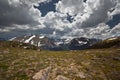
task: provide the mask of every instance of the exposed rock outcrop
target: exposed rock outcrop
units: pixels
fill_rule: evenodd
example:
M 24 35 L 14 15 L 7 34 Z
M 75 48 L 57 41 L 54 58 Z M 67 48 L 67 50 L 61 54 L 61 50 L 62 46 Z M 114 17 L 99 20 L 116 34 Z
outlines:
M 48 76 L 51 70 L 51 67 L 46 67 L 48 68 L 43 69 L 38 72 L 33 76 L 33 80 L 47 80 L 48 78 Z

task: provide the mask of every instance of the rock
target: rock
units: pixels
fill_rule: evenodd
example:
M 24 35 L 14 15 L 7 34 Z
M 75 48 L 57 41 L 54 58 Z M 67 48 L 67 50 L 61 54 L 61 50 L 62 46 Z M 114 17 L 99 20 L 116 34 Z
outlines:
M 120 61 L 120 57 L 114 57 L 113 60 L 118 61 Z
M 91 62 L 90 64 L 90 61 L 84 61 L 80 63 L 85 66 L 90 66 Z
M 4 50 L 0 50 L 0 54 L 9 54 L 10 52 L 10 50 L 8 49 Z
M 78 66 L 74 63 L 71 63 L 67 68 L 68 73 L 71 75 L 76 73 L 79 72 Z
M 80 72 L 75 76 L 82 78 L 86 78 L 84 72 Z
M 69 80 L 69 79 L 61 75 L 59 75 L 54 79 L 57 80 Z
M 61 72 L 61 70 L 58 66 L 58 68 L 53 69 L 52 73 L 52 77 L 55 78 L 57 75 L 58 74 L 62 73 Z
M 46 67 L 48 68 L 43 69 L 38 72 L 33 76 L 33 80 L 47 80 L 48 78 L 48 76 L 51 70 L 51 67 Z

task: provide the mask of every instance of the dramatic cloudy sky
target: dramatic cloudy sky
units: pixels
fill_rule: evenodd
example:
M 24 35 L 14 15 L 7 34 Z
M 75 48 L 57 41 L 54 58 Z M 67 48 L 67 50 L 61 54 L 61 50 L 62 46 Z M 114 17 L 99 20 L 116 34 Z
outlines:
M 92 38 L 106 38 L 116 36 L 120 36 L 120 0 L 0 0 L 0 38 L 10 38 L 16 36 L 26 35 L 33 34 L 40 34 L 45 35 L 51 37 L 58 37 L 62 38 L 71 37 L 80 37 L 82 36 Z

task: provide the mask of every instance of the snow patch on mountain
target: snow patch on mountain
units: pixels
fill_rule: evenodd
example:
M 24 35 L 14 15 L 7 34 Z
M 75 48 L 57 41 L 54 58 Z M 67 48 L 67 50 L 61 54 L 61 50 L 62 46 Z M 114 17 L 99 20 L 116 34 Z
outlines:
M 107 39 L 110 40 L 114 40 L 118 38 L 109 38 L 111 39 Z
M 55 42 L 55 43 L 58 47 L 61 43 L 62 44 L 64 43 L 62 41 L 58 42 Z
M 40 47 L 44 46 L 46 44 L 43 44 L 40 42 L 39 41 L 37 46 Z
M 11 41 L 15 39 L 16 37 L 12 38 L 8 40 Z
M 38 38 L 42 39 L 46 37 L 45 36 L 41 36 Z
M 25 43 L 29 43 L 30 41 L 31 40 L 35 37 L 37 36 L 34 35 L 29 38 L 30 39 L 25 40 Z
M 80 44 L 87 44 L 87 42 L 79 41 L 77 42 Z
M 65 44 L 71 43 L 69 42 L 73 39 L 69 38 L 71 39 L 67 38 L 69 39 L 65 39 Z

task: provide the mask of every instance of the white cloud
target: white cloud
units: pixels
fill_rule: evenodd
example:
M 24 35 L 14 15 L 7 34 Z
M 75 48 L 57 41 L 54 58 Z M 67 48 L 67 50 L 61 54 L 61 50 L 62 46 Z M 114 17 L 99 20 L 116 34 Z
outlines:
M 56 10 L 62 13 L 66 13 L 64 14 L 69 13 L 71 15 L 75 15 L 81 12 L 81 10 L 83 10 L 84 9 L 83 2 L 82 0 L 61 0 L 63 1 L 59 1 L 56 5 Z
M 114 9 L 116 9 L 109 15 L 113 15 L 120 14 L 120 0 L 116 0 L 116 4 L 117 3 Z
M 113 6 L 114 8 L 114 3 L 110 0 L 87 0 L 85 8 L 83 12 L 84 14 L 80 17 L 82 24 L 81 22 L 81 27 L 92 27 L 98 25 L 100 23 L 102 23 L 108 21 L 109 17 L 108 12 Z
M 117 25 L 112 29 L 111 30 L 110 32 L 112 36 L 120 36 L 120 23 Z
M 42 14 L 39 9 L 34 8 L 34 5 L 38 6 L 40 2 L 41 4 L 42 2 L 46 3 L 52 0 L 0 0 L 0 32 L 10 32 L 13 34 L 12 30 L 13 32 L 14 30 L 17 35 L 17 30 L 19 35 L 21 31 L 27 33 L 40 33 L 45 34 L 49 36 L 60 37 L 77 37 L 81 36 L 88 37 L 92 37 L 105 38 L 116 34 L 119 35 L 119 28 L 120 27 L 116 26 L 112 29 L 107 25 L 105 24 L 113 15 L 120 14 L 120 0 L 87 0 L 86 3 L 81 0 L 63 0 L 56 3 L 56 8 L 57 12 L 49 11 L 45 17 L 41 17 L 41 13 Z M 72 16 L 73 20 L 73 22 L 69 22 L 68 18 L 67 20 L 68 14 Z M 113 13 L 112 11 L 113 9 Z
M 0 28 L 5 28 L 9 26 L 14 26 L 14 24 L 21 25 L 21 27 L 23 26 L 24 28 L 24 25 L 28 25 L 34 27 L 32 26 L 36 26 L 40 25 L 40 21 L 41 13 L 38 9 L 34 8 L 34 5 L 38 4 L 38 2 L 42 2 L 47 0 L 0 0 L 0 23 L 1 21 L 0 26 Z
M 80 28 L 74 29 L 66 35 L 62 37 L 68 36 L 71 37 L 83 37 L 96 38 L 104 38 L 110 35 L 107 35 L 111 33 L 109 33 L 110 31 L 110 30 L 109 26 L 104 23 L 101 23 L 95 27 L 91 28 L 93 27 L 85 28 Z
M 74 18 L 75 22 L 73 23 L 76 23 L 76 26 L 83 27 L 91 27 L 99 24 L 100 23 L 107 21 L 109 19 L 109 15 L 108 14 L 109 10 L 115 6 L 115 2 L 111 0 L 87 0 L 85 4 L 83 1 L 84 0 L 69 0 L 65 1 L 67 0 L 62 0 L 61 2 L 60 0 L 56 7 L 57 10 L 62 13 L 67 13 L 73 16 L 75 16 Z

